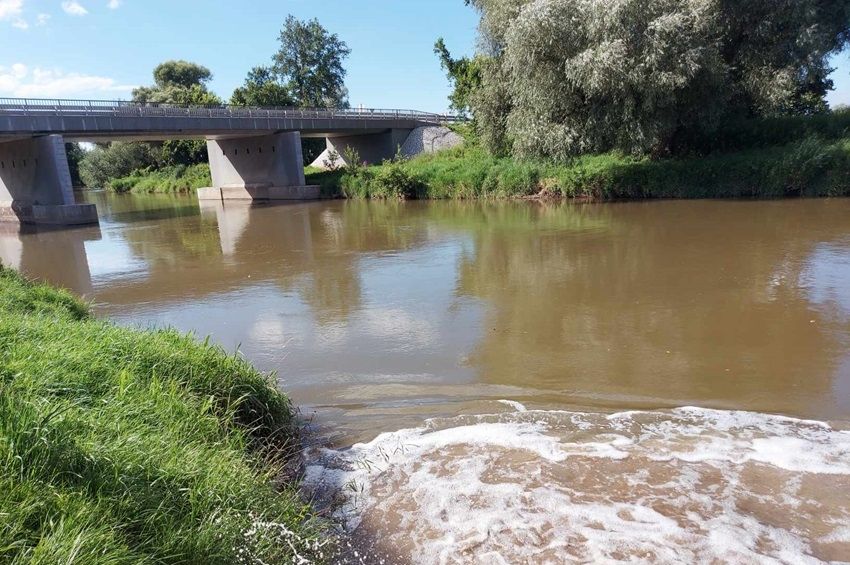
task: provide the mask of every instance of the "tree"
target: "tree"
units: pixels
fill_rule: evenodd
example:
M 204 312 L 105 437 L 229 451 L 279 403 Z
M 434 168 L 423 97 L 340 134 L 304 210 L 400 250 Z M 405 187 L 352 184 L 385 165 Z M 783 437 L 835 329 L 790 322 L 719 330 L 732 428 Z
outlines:
M 231 98 L 231 104 L 243 106 L 266 107 L 278 107 L 295 106 L 295 101 L 287 85 L 282 84 L 273 68 L 265 67 L 254 67 L 249 73 L 243 86 L 237 88 Z
M 171 60 L 158 65 L 155 69 L 153 74 L 156 84 L 161 88 L 168 86 L 174 86 L 186 88 L 190 88 L 196 85 L 206 85 L 212 78 L 212 72 L 207 68 L 200 65 L 182 60 Z
M 446 71 L 449 79 L 453 86 L 453 90 L 449 97 L 451 108 L 464 115 L 469 113 L 473 94 L 481 83 L 481 61 L 478 57 L 472 59 L 465 57 L 458 59 L 454 59 L 446 46 L 443 38 L 439 38 L 435 44 L 434 51 L 440 60 L 442 68 Z
M 220 105 L 223 100 L 208 90 L 207 85 L 213 76 L 210 70 L 202 65 L 180 60 L 172 60 L 160 64 L 153 70 L 154 86 L 136 88 L 133 92 L 133 101 L 143 103 L 177 104 L 201 106 Z M 199 140 L 168 140 L 159 145 L 160 155 L 158 161 L 161 166 L 178 165 L 189 165 L 205 162 L 207 158 L 206 142 Z
M 80 176 L 80 163 L 85 158 L 86 153 L 79 143 L 65 143 L 66 154 L 72 183 L 73 187 L 85 186 Z
M 110 180 L 126 176 L 137 170 L 155 166 L 158 158 L 157 151 L 146 143 L 116 142 L 106 145 L 98 145 L 93 150 L 86 153 L 79 162 L 79 171 L 81 179 L 84 185 L 91 188 L 105 188 Z
M 846 0 L 750 0 L 619 0 L 615 2 L 579 0 L 470 0 L 481 13 L 481 55 L 487 62 L 481 65 L 481 86 L 473 91 L 471 104 L 486 145 L 494 151 L 506 150 L 523 157 L 548 157 L 562 160 L 581 153 L 615 150 L 635 154 L 663 154 L 678 149 L 686 131 L 712 130 L 729 119 L 815 112 L 825 109 L 824 95 L 830 88 L 828 58 L 845 47 L 850 39 L 850 3 Z
M 343 108 L 348 107 L 348 94 L 344 84 L 346 73 L 342 63 L 350 53 L 348 46 L 335 34 L 331 34 L 315 19 L 303 22 L 290 15 L 286 20 L 279 37 L 280 48 L 273 58 L 275 71 L 280 81 L 288 86 L 297 105 L 304 107 L 330 107 Z
M 140 102 L 203 105 L 221 104 L 221 100 L 207 88 L 207 84 L 212 78 L 212 74 L 208 68 L 194 63 L 180 60 L 172 60 L 160 64 L 154 69 L 153 74 L 155 85 L 148 87 L 140 87 L 133 90 L 132 94 L 134 102 Z

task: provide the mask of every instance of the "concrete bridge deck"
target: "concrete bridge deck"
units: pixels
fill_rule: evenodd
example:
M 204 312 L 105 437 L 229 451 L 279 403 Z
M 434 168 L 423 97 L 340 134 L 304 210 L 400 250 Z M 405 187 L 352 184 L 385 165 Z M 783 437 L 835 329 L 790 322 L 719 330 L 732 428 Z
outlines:
M 223 105 L 217 106 L 185 106 L 172 104 L 140 103 L 114 101 L 46 100 L 0 98 L 0 139 L 18 139 L 51 134 L 62 135 L 69 141 L 94 141 L 119 139 L 150 140 L 203 138 L 208 139 L 222 139 L 297 130 L 304 137 L 320 137 L 354 135 L 381 132 L 393 129 L 413 129 L 420 126 L 440 124 L 456 120 L 454 116 L 407 110 L 357 109 L 255 108 Z
M 300 137 L 324 137 L 328 147 L 343 155 L 347 148 L 354 149 L 363 161 L 375 162 L 392 157 L 413 129 L 456 121 L 457 117 L 410 110 L 353 109 L 254 108 L 222 105 L 201 106 L 113 101 L 52 100 L 0 98 L 0 220 L 36 223 L 72 224 L 97 222 L 97 213 L 93 205 L 76 205 L 63 144 L 67 141 L 158 141 L 174 139 L 206 139 L 213 186 L 199 191 L 200 199 L 294 200 L 318 198 L 318 187 L 305 186 Z

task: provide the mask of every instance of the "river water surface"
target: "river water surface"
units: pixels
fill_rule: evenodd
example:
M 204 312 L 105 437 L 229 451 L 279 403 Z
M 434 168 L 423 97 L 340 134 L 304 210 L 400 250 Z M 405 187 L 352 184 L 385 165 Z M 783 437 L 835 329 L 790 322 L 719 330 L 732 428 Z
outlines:
M 30 233 L 0 227 L 0 259 L 32 275 L 60 284 L 92 300 L 96 314 L 125 325 L 178 327 L 240 351 L 260 369 L 274 371 L 307 420 L 317 444 L 307 450 L 306 484 L 317 498 L 333 499 L 334 513 L 362 543 L 391 562 L 440 563 L 560 563 L 566 561 L 813 562 L 850 559 L 850 200 L 645 202 L 608 204 L 423 202 L 327 202 L 270 206 L 200 205 L 192 198 L 89 195 L 102 216 L 100 227 Z

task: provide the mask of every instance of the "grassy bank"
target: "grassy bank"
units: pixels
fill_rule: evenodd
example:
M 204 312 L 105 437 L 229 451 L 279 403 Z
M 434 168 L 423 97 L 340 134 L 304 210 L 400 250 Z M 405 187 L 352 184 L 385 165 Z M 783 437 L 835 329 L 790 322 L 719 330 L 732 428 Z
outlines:
M 850 195 L 850 137 L 829 138 L 811 135 L 782 145 L 715 153 L 702 157 L 652 160 L 609 154 L 578 157 L 566 165 L 495 157 L 472 145 L 399 162 L 389 162 L 382 165 L 329 172 L 308 171 L 308 184 L 322 184 L 325 194 L 354 198 L 501 198 L 540 195 L 605 199 L 634 198 L 724 198 L 728 197 L 769 198 L 795 196 L 829 196 Z
M 0 267 L 0 563 L 295 563 L 295 552 L 308 556 L 322 535 L 321 527 L 280 472 L 294 444 L 295 432 L 291 405 L 270 380 L 240 358 L 172 331 L 133 331 L 91 318 L 86 307 L 65 292 L 25 281 L 13 271 Z
M 180 193 L 193 192 L 197 189 L 211 185 L 210 169 L 208 164 L 203 163 L 189 166 L 181 165 L 167 167 L 160 169 L 146 169 L 134 171 L 130 176 L 109 180 L 108 188 L 119 193 Z

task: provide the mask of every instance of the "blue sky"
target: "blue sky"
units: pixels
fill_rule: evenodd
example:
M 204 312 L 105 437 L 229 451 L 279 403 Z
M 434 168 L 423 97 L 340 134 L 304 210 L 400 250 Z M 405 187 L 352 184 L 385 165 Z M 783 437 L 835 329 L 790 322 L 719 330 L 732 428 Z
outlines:
M 289 12 L 302 19 L 317 17 L 325 27 L 339 35 L 353 50 L 347 62 L 349 96 L 353 106 L 418 109 L 432 111 L 446 110 L 449 87 L 431 47 L 438 36 L 443 36 L 453 53 L 468 54 L 474 50 L 477 16 L 462 0 L 31 0 L 0 0 L 0 96 L 127 99 L 133 86 L 152 83 L 151 70 L 161 61 L 180 58 L 204 64 L 214 72 L 213 90 L 226 99 L 243 80 L 250 67 L 268 63 L 276 47 L 280 26 Z M 829 99 L 834 103 L 850 104 L 850 59 L 846 54 L 837 59 L 836 90 Z

